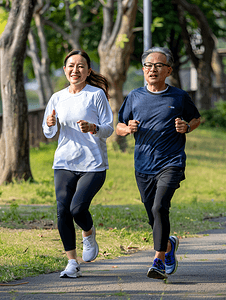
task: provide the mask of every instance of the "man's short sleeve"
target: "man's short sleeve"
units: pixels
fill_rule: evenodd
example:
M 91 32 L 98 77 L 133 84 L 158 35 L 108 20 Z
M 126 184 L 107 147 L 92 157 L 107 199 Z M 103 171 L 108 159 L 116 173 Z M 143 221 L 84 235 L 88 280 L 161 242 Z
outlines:
M 198 110 L 188 94 L 185 91 L 184 98 L 184 102 L 183 115 L 183 119 L 189 122 L 194 118 L 198 119 L 201 116 Z
M 128 124 L 129 120 L 131 120 L 133 119 L 132 106 L 132 97 L 133 99 L 132 93 L 129 93 L 129 94 L 125 99 L 119 111 L 118 118 L 119 122 L 122 123 Z

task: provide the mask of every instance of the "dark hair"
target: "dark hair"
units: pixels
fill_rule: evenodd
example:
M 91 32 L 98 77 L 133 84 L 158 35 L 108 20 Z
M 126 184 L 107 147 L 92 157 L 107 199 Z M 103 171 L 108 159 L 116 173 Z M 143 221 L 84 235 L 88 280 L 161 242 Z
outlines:
M 172 52 L 167 48 L 161 47 L 160 47 L 156 46 L 158 47 L 153 47 L 149 49 L 143 53 L 141 58 L 142 62 L 142 64 L 143 66 L 145 62 L 147 57 L 149 54 L 158 52 L 164 54 L 166 56 L 167 60 L 167 64 L 169 64 L 172 68 L 173 66 L 174 60 Z
M 102 75 L 96 72 L 91 69 L 91 72 L 89 76 L 87 76 L 86 81 L 89 84 L 96 87 L 100 88 L 105 92 L 107 99 L 109 99 L 108 88 L 109 90 L 109 85 L 107 79 Z M 87 62 L 88 68 L 91 68 L 91 64 L 90 59 L 88 55 L 85 51 L 81 50 L 72 50 L 66 57 L 64 61 L 64 65 L 66 68 L 67 61 L 70 56 L 76 55 L 80 55 L 85 58 Z

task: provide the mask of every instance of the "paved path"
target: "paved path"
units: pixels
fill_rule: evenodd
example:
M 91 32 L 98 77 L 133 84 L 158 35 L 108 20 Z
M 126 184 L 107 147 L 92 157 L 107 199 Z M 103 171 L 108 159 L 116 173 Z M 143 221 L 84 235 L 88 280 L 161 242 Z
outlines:
M 83 277 L 75 279 L 59 279 L 59 273 L 55 273 L 33 277 L 26 278 L 15 283 L 25 283 L 25 284 L 14 286 L 0 286 L 0 300 L 42 300 L 46 299 L 53 300 L 103 300 L 101 299 L 118 300 L 173 300 L 188 299 L 192 300 L 209 299 L 219 300 L 226 299 L 226 229 L 212 231 L 208 236 L 202 234 L 195 238 L 181 239 L 177 254 L 179 265 L 177 272 L 173 275 L 169 276 L 167 282 L 151 279 L 146 276 L 147 271 L 151 264 L 154 255 L 154 251 L 144 251 L 133 254 L 131 256 L 110 260 L 101 260 L 90 263 L 82 264 Z

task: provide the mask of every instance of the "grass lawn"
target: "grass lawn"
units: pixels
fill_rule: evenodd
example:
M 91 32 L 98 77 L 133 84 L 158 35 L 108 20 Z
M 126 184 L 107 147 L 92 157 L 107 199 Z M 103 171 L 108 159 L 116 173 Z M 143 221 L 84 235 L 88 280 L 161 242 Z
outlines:
M 28 276 L 60 270 L 64 268 L 67 261 L 56 227 L 56 212 L 52 165 L 56 142 L 48 145 L 41 144 L 39 149 L 31 149 L 30 154 L 31 167 L 35 182 L 12 183 L 0 187 L 0 282 L 5 282 Z M 172 200 L 171 213 L 171 232 L 182 238 L 196 234 L 201 231 L 213 228 L 219 228 L 220 223 L 210 222 L 211 217 L 226 216 L 226 133 L 219 130 L 210 130 L 199 128 L 187 136 L 187 144 L 186 149 L 187 157 L 186 180 L 181 183 L 181 187 L 176 192 Z M 104 185 L 93 201 L 91 207 L 94 223 L 97 229 L 97 238 L 100 249 L 98 259 L 114 258 L 123 255 L 127 255 L 134 251 L 151 248 L 153 244 L 152 233 L 147 222 L 147 217 L 135 182 L 133 156 L 134 139 L 130 135 L 127 139 L 129 146 L 127 153 L 122 153 L 116 149 L 112 143 L 108 145 L 109 164 L 110 168 L 107 172 L 107 177 Z M 81 230 L 77 227 L 77 255 L 81 258 L 82 248 Z

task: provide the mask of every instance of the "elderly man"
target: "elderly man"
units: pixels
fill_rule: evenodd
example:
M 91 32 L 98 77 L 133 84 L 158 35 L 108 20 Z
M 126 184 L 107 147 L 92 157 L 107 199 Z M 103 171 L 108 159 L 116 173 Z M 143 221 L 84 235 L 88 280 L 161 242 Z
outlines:
M 173 59 L 170 49 L 159 47 L 153 47 L 143 53 L 142 58 L 143 72 L 147 85 L 143 87 L 131 91 L 125 100 L 119 112 L 119 123 L 117 124 L 116 133 L 121 136 L 125 136 L 134 133 L 135 142 L 135 151 L 134 155 L 135 165 L 135 174 L 142 201 L 146 209 L 150 224 L 153 230 L 154 249 L 156 251 L 153 264 L 149 269 L 147 275 L 148 277 L 158 279 L 165 279 L 169 275 L 175 273 L 177 268 L 178 263 L 176 257 L 176 251 L 178 247 L 179 241 L 176 236 L 170 236 L 170 231 L 169 212 L 171 199 L 175 191 L 180 185 L 180 181 L 185 179 L 184 173 L 186 160 L 185 147 L 185 135 L 197 128 L 200 123 L 200 114 L 189 96 L 185 91 L 166 84 L 166 78 L 172 73 Z

